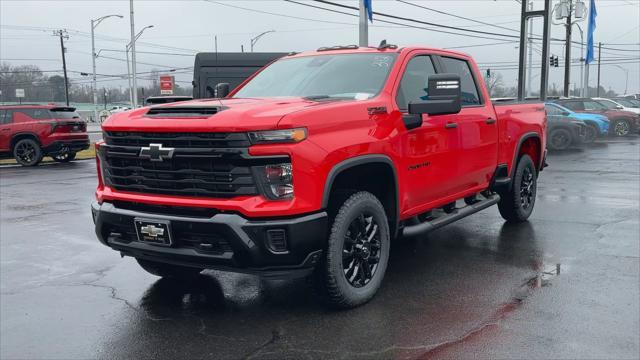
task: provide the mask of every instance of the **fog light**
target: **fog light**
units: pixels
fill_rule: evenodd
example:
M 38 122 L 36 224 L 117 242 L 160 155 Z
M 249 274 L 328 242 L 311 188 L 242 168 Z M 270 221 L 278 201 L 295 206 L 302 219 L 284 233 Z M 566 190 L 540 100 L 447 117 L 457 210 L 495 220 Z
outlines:
M 287 248 L 286 233 L 284 229 L 271 229 L 266 231 L 267 246 L 272 252 L 277 253 L 284 253 L 288 252 Z

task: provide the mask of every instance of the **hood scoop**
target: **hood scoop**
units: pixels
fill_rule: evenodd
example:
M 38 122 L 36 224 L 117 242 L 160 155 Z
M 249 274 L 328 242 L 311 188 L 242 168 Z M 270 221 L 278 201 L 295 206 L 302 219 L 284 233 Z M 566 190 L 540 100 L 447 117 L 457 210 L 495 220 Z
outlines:
M 208 117 L 217 113 L 223 110 L 223 107 L 219 106 L 161 106 L 159 107 L 154 107 L 150 108 L 146 114 L 146 116 L 151 117 Z

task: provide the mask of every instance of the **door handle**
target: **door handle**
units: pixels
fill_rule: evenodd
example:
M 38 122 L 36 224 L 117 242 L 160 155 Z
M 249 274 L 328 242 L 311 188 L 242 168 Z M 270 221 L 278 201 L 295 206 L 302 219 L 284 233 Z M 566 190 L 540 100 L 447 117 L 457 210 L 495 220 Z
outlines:
M 496 119 L 490 118 L 489 118 L 485 120 L 485 123 L 488 124 L 492 124 L 496 123 Z
M 453 122 L 448 122 L 450 123 L 446 123 L 445 128 L 450 129 L 457 128 L 458 124 Z

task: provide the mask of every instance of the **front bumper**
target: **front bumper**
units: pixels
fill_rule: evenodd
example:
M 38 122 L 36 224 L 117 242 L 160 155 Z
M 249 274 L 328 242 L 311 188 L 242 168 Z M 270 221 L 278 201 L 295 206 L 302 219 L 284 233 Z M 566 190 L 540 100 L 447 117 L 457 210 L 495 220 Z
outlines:
M 182 215 L 177 214 L 182 210 L 174 208 L 163 208 L 162 213 L 152 211 L 142 211 L 119 204 L 93 202 L 91 207 L 97 236 L 99 241 L 124 255 L 165 263 L 187 266 L 257 274 L 266 277 L 286 278 L 308 275 L 320 259 L 327 240 L 327 214 L 323 212 L 292 218 L 265 220 L 250 220 L 236 214 L 220 213 L 209 215 L 191 214 L 185 209 Z M 172 246 L 161 246 L 139 241 L 134 223 L 136 218 L 170 221 L 173 242 Z M 274 251 L 268 238 L 267 231 L 279 231 L 285 234 L 286 250 Z

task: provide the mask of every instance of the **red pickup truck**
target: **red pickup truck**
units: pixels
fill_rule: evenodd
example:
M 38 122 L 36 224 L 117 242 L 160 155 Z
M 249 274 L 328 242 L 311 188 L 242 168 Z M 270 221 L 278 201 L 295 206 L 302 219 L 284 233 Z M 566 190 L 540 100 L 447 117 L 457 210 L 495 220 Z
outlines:
M 534 102 L 492 105 L 476 64 L 467 54 L 420 47 L 399 48 L 389 45 L 378 48 L 336 47 L 286 56 L 263 68 L 229 94 L 223 83 L 215 90 L 223 99 L 205 99 L 138 109 L 113 115 L 103 124 L 104 141 L 97 143 L 99 182 L 92 210 L 97 236 L 102 243 L 127 256 L 135 257 L 144 269 L 156 275 L 172 277 L 193 276 L 207 267 L 274 277 L 313 275 L 330 304 L 340 307 L 354 307 L 372 298 L 385 275 L 392 238 L 422 234 L 496 204 L 506 221 L 526 221 L 534 208 L 537 176 L 545 165 L 546 117 L 543 104 Z

